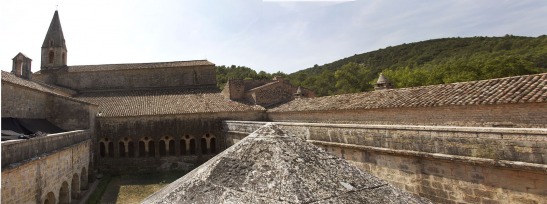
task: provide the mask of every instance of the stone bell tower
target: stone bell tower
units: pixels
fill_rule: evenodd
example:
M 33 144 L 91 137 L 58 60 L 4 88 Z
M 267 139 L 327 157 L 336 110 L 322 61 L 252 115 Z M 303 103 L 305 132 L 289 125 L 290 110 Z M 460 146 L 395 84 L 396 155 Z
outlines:
M 41 61 L 41 70 L 57 69 L 67 65 L 67 50 L 63 33 L 59 17 L 58 11 L 56 10 L 53 17 L 48 30 L 42 46 Z

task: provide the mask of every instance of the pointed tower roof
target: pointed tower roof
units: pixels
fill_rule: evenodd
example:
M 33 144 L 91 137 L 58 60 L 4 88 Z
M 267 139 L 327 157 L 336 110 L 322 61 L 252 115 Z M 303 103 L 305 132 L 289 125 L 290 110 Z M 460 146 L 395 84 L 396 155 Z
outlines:
M 323 150 L 299 138 L 290 136 L 273 124 L 269 123 L 254 132 L 242 140 L 186 175 L 145 199 L 142 203 L 311 203 L 315 202 L 336 203 L 430 203 L 426 200 L 416 197 L 393 187 L 386 182 L 360 170 L 346 161 Z
M 46 36 L 43 43 L 42 48 L 49 47 L 62 47 L 66 49 L 65 41 L 60 21 L 59 15 L 57 10 L 56 10 L 47 32 Z M 52 43 L 52 45 L 49 44 Z
M 390 81 L 382 74 L 384 73 L 380 73 L 379 77 L 377 81 L 377 84 L 383 84 L 390 83 Z
M 26 55 L 21 52 L 20 52 L 12 59 L 14 60 L 19 56 L 21 55 L 22 56 L 25 58 L 31 59 L 30 58 L 26 56 Z

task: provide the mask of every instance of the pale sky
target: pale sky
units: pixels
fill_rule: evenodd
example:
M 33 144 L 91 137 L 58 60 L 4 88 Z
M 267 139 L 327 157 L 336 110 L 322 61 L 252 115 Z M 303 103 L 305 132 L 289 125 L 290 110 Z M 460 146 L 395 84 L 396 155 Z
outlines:
M 218 65 L 240 65 L 270 72 L 282 71 L 288 73 L 311 67 L 315 64 L 320 65 L 353 55 L 401 44 L 445 37 L 498 36 L 509 34 L 534 37 L 547 34 L 547 0 L 389 0 L 315 1 L 209 0 L 118 0 L 114 1 L 102 0 L 86 1 L 70 0 L 1 0 L 0 5 L 0 69 L 11 72 L 12 59 L 19 51 L 33 59 L 32 71 L 40 70 L 40 49 L 57 4 L 68 51 L 67 60 L 69 65 L 104 64 L 174 61 L 206 59 Z

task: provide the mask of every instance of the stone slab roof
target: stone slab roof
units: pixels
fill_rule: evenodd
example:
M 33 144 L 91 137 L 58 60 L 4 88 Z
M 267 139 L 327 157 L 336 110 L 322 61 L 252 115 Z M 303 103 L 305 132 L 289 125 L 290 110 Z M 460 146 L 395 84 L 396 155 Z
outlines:
M 209 88 L 205 87 L 199 88 L 194 88 L 183 87 L 179 88 L 157 89 L 135 90 L 105 91 L 97 92 L 89 92 L 78 95 L 77 98 L 95 104 L 99 105 L 100 117 L 119 117 L 134 116 L 157 115 L 167 115 L 179 114 L 202 113 L 233 112 L 250 111 L 264 111 L 265 109 L 257 105 L 249 105 L 227 99 L 219 92 L 217 88 Z
M 76 99 L 71 97 L 72 95 L 76 93 L 74 90 L 72 90 L 62 87 L 46 84 L 42 82 L 38 81 L 24 79 L 16 76 L 13 74 L 8 72 L 2 71 L 1 76 L 2 74 L 2 82 L 6 82 L 21 86 L 38 91 L 55 95 L 75 101 L 79 102 L 88 103 L 88 102 Z
M 427 107 L 462 105 L 501 104 L 524 103 L 543 103 L 547 102 L 547 73 L 528 75 L 477 81 L 436 85 L 417 87 L 385 90 L 330 96 L 311 98 L 303 98 L 297 99 L 269 110 L 269 112 L 317 111 L 342 110 L 352 110 L 386 108 Z
M 166 62 L 144 63 L 139 63 L 117 64 L 113 64 L 91 65 L 84 65 L 68 66 L 68 72 L 82 72 L 105 71 L 124 70 L 139 69 L 143 69 L 166 68 L 182 67 L 205 66 L 213 66 L 215 65 L 207 60 L 194 60 L 190 61 L 182 61 Z
M 163 188 L 143 201 L 143 203 L 320 203 L 431 203 L 425 199 L 416 197 L 393 187 L 384 181 L 360 170 L 346 161 L 323 150 L 299 138 L 288 135 L 276 126 L 270 123 L 260 128 L 239 142 L 208 161 L 191 172 Z
M 279 81 L 276 81 L 272 82 L 256 87 L 249 90 L 248 91 L 250 92 L 266 88 L 274 84 L 280 83 Z

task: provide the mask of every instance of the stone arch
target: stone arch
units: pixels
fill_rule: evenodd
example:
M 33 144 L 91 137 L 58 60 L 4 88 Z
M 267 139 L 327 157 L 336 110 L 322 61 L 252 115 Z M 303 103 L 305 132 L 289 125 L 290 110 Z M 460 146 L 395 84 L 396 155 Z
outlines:
M 138 149 L 139 153 L 139 157 L 145 157 L 146 155 L 146 146 L 145 141 L 141 140 L 139 142 L 139 147 Z
M 108 154 L 110 157 L 114 157 L 114 144 L 113 142 L 109 142 L 108 145 Z
M 88 176 L 86 167 L 82 167 L 82 169 L 80 175 L 81 175 L 80 180 L 81 178 L 80 185 L 80 190 L 87 190 L 88 186 Z
M 109 138 L 105 137 L 106 138 L 102 138 L 99 142 L 99 152 L 101 157 L 105 157 L 109 156 L 110 157 L 114 157 L 114 150 L 113 143 Z
M 172 140 L 169 140 L 168 145 L 168 154 L 171 156 L 175 156 L 176 154 L 175 140 L 174 139 L 170 139 Z
M 134 151 L 133 142 L 127 137 L 122 138 L 124 139 L 120 139 L 119 144 L 119 153 L 120 157 L 133 157 L 134 153 Z
M 15 72 L 14 74 L 18 76 L 21 76 L 23 72 L 22 69 L 23 71 L 23 61 L 21 59 L 17 59 L 16 62 L 15 68 Z
M 155 145 L 153 140 L 149 137 L 144 137 L 140 139 L 139 144 L 139 155 L 143 157 L 146 156 L 154 157 L 155 155 Z M 144 152 L 141 151 L 144 150 Z M 142 153 L 144 154 L 141 154 Z
M 55 194 L 52 192 L 48 192 L 45 198 L 43 203 L 46 204 L 55 204 L 56 202 Z
M 106 155 L 106 150 L 105 143 L 103 142 L 99 142 L 99 153 L 100 157 L 105 157 Z
M 77 173 L 74 173 L 72 178 L 71 187 L 71 196 L 73 200 L 79 199 L 80 193 L 80 179 Z
M 213 136 L 210 140 L 210 146 L 209 144 L 210 149 L 210 153 L 217 153 L 217 151 L 216 138 Z
M 201 144 L 202 152 L 203 154 L 214 153 L 216 152 L 216 142 L 215 136 L 209 133 L 206 134 L 201 137 Z M 211 144 L 214 142 L 215 144 Z
M 119 152 L 119 157 L 126 157 L 126 143 L 123 141 L 119 141 L 118 145 L 119 147 L 118 146 Z
M 175 142 L 173 138 L 169 136 L 165 136 L 160 139 L 159 148 L 160 156 L 165 156 L 169 155 L 170 156 L 174 156 L 176 151 L 175 148 Z
M 69 189 L 68 183 L 65 181 L 64 181 L 59 191 L 59 204 L 68 204 L 70 202 Z
M 135 148 L 133 144 L 133 141 L 128 141 L 127 144 L 128 157 L 134 157 L 135 153 Z
M 181 155 L 196 154 L 196 145 L 194 136 L 190 135 L 186 134 L 188 135 L 183 136 L 180 142 L 181 151 Z
M 54 51 L 49 51 L 49 57 L 48 55 L 49 59 L 48 57 L 49 63 L 54 63 Z
M 147 154 L 151 157 L 155 157 L 155 142 L 154 140 L 150 140 L 148 143 L 148 151 L 149 149 L 148 153 L 150 154 Z

